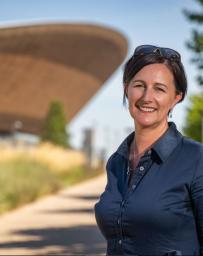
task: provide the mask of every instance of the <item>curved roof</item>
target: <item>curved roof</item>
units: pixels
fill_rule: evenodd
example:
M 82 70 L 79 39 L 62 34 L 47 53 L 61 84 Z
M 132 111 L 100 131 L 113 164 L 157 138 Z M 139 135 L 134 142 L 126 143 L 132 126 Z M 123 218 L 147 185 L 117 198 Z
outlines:
M 0 131 L 10 131 L 14 128 L 16 120 L 20 120 L 23 125 L 19 130 L 36 134 L 40 133 L 46 113 L 49 107 L 49 103 L 54 100 L 60 100 L 64 103 L 64 108 L 67 119 L 70 121 L 96 92 L 123 61 L 127 52 L 127 41 L 123 35 L 111 29 L 95 25 L 73 24 L 50 24 L 46 25 L 37 25 L 18 27 L 0 29 L 0 127 Z

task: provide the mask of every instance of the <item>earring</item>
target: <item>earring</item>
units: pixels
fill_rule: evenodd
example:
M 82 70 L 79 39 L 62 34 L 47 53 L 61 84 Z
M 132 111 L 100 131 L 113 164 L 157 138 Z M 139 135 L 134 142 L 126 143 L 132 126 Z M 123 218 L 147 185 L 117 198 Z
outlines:
M 170 109 L 169 112 L 169 118 L 172 118 L 172 113 L 173 109 Z

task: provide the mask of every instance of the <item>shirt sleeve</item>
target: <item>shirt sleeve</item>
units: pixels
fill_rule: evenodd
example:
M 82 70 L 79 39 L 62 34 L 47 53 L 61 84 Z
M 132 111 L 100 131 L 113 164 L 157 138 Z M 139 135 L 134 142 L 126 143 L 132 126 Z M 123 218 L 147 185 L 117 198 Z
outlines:
M 203 256 L 203 147 L 201 147 L 200 152 L 200 156 L 197 163 L 195 173 L 191 186 L 191 194 L 194 212 L 196 220 L 198 235 L 200 246 L 200 255 Z

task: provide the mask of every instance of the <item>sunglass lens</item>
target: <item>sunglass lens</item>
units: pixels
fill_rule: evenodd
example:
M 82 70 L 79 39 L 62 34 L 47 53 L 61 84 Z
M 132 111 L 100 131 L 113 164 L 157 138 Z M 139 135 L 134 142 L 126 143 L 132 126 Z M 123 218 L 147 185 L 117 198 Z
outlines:
M 134 54 L 135 55 L 144 54 L 148 54 L 152 53 L 156 48 L 157 50 L 157 47 L 152 45 L 143 45 L 139 46 L 135 49 Z
M 150 45 L 141 45 L 136 48 L 134 52 L 134 55 L 142 55 L 155 53 L 167 58 L 175 59 L 176 60 L 180 60 L 181 58 L 180 54 L 174 50 L 169 48 L 164 48 L 156 46 Z

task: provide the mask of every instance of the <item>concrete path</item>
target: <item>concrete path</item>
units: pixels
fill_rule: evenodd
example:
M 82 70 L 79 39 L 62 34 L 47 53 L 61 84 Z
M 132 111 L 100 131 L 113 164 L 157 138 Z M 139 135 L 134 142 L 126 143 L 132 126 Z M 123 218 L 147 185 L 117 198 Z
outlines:
M 99 196 L 104 189 L 106 181 L 106 176 L 103 175 L 61 191 L 55 195 L 45 197 L 34 203 L 25 206 L 0 217 L 0 255 L 45 255 L 49 254 L 56 255 L 105 255 L 106 244 L 96 225 L 93 208 Z

